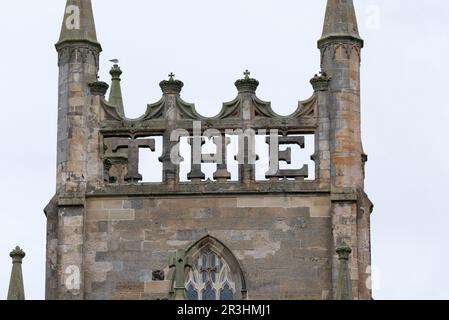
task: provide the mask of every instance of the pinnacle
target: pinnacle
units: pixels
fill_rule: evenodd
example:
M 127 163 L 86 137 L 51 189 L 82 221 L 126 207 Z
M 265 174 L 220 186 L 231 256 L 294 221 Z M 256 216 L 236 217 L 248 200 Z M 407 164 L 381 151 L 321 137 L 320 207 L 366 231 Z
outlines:
M 354 7 L 353 0 L 328 0 L 327 5 L 325 18 L 322 37 L 320 41 L 330 38 L 339 37 L 348 37 L 359 40 L 362 40 L 359 33 L 356 15 Z
M 67 0 L 64 13 L 64 17 L 61 29 L 60 37 L 57 45 L 67 42 L 78 41 L 88 42 L 98 46 L 99 46 L 97 39 L 94 19 L 91 0 Z

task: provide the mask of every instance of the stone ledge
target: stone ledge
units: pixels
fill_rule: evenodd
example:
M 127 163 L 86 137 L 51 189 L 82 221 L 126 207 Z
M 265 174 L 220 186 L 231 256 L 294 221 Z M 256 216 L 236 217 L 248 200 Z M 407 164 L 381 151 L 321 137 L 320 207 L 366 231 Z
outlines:
M 358 194 L 357 189 L 353 188 L 332 188 L 331 193 L 331 201 L 334 202 L 339 202 L 339 201 L 343 202 L 350 201 L 350 202 L 359 200 L 358 199 Z
M 117 197 L 156 196 L 188 195 L 190 196 L 197 195 L 240 195 L 244 194 L 253 195 L 258 195 L 301 194 L 330 194 L 330 189 L 321 187 L 319 181 L 258 181 L 248 185 L 238 182 L 222 182 L 180 183 L 174 187 L 169 186 L 163 183 L 116 184 L 108 184 L 100 188 L 90 186 L 85 196 L 89 198 L 92 197 Z
M 85 204 L 85 198 L 83 197 L 59 197 L 58 200 L 58 206 L 84 206 Z
M 357 201 L 358 199 L 358 197 L 356 193 L 340 193 L 338 194 L 331 194 L 331 201 L 334 202 L 350 202 Z

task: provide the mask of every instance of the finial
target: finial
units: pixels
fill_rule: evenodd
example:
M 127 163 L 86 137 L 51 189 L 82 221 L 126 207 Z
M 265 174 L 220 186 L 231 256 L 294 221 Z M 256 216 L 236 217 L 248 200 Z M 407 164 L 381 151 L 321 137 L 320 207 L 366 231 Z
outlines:
M 24 285 L 23 281 L 22 266 L 22 261 L 25 256 L 25 253 L 18 245 L 10 254 L 13 263 L 8 293 L 7 300 L 25 300 Z
M 184 85 L 184 83 L 183 82 L 179 80 L 175 80 L 175 75 L 172 71 L 168 76 L 170 80 L 164 80 L 160 82 L 160 86 L 164 94 L 180 94 Z
M 244 74 L 243 72 L 244 78 L 236 81 L 235 84 L 240 94 L 241 93 L 249 92 L 251 93 L 255 93 L 259 85 L 259 81 L 250 77 L 251 74 L 249 70 L 245 70 Z
M 123 72 L 118 64 L 119 60 L 117 59 L 114 59 L 109 61 L 114 63 L 110 71 L 112 78 L 111 88 L 109 96 L 109 101 L 108 99 L 109 104 L 116 106 L 117 110 L 119 114 L 124 115 L 124 105 L 122 93 L 120 84 L 121 80 L 120 76 L 121 76 Z
M 352 251 L 350 247 L 344 242 L 335 250 L 338 255 L 340 263 L 339 267 L 338 274 L 336 289 L 336 297 L 335 295 L 336 300 L 352 300 L 353 298 L 352 293 L 352 289 L 351 278 L 348 263 L 349 257 Z
M 16 246 L 16 248 L 10 253 L 10 257 L 13 259 L 13 263 L 22 263 L 22 261 L 25 256 L 25 252 L 18 246 Z
M 172 270 L 174 267 L 174 293 L 173 300 L 186 300 L 186 290 L 185 286 L 186 280 L 186 271 L 192 268 L 193 265 L 191 257 L 187 255 L 185 250 L 180 249 L 176 251 L 176 253 L 170 258 L 169 262 L 169 266 Z
M 352 249 L 344 242 L 339 246 L 336 251 L 339 257 L 339 260 L 349 260 L 349 257 L 352 252 Z
M 111 69 L 110 71 L 111 77 L 112 75 L 112 80 L 121 80 L 120 77 L 122 74 L 123 73 L 119 65 L 118 64 L 114 64 Z

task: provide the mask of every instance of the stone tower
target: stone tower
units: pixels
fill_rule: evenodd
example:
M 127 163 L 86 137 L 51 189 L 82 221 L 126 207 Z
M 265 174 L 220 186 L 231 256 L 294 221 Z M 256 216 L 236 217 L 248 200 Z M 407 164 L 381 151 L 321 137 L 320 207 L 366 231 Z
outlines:
M 274 112 L 270 103 L 260 100 L 256 94 L 259 83 L 247 73 L 236 82 L 237 96 L 233 101 L 225 103 L 217 116 L 208 119 L 197 112 L 194 105 L 181 99 L 183 83 L 172 74 L 160 84 L 162 96 L 158 102 L 149 105 L 144 115 L 137 119 L 126 118 L 120 84 L 121 68 L 115 64 L 111 70 L 112 82 L 109 99 L 105 99 L 109 85 L 98 80 L 99 56 L 102 49 L 97 40 L 91 0 L 67 0 L 60 39 L 57 44 L 59 72 L 57 192 L 45 210 L 47 218 L 47 269 L 46 298 L 51 299 L 162 299 L 183 296 L 181 284 L 185 282 L 185 297 L 191 299 L 370 299 L 370 215 L 373 207 L 364 191 L 364 169 L 367 158 L 362 149 L 360 117 L 360 65 L 363 40 L 359 36 L 353 0 L 328 0 L 322 37 L 318 42 L 321 55 L 321 73 L 312 78 L 313 95 L 307 100 L 299 102 L 297 111 L 283 118 Z M 143 183 L 139 168 L 139 149 L 155 150 L 156 137 L 161 137 L 163 152 L 159 160 L 162 164 L 162 183 Z M 315 135 L 315 179 L 309 180 L 309 167 L 281 169 L 280 162 L 292 163 L 292 148 L 305 148 L 305 135 Z M 255 148 L 255 135 L 264 135 L 269 146 L 270 168 L 263 180 L 256 180 L 258 152 Z M 187 181 L 180 180 L 180 137 L 186 137 L 191 146 L 192 165 Z M 231 136 L 237 137 L 239 149 L 235 157 L 238 162 L 238 177 L 232 179 L 227 160 L 231 151 L 228 145 Z M 216 146 L 216 155 L 203 154 L 202 146 L 209 138 Z M 202 163 L 215 163 L 214 179 L 206 179 Z M 179 272 L 180 265 L 188 271 L 183 279 L 183 272 Z

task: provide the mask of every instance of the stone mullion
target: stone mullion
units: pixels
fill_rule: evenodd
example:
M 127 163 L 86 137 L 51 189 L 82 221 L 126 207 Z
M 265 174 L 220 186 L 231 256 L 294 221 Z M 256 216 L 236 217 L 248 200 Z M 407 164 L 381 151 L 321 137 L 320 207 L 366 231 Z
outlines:
M 250 162 L 255 162 L 250 156 L 251 150 L 252 148 L 250 143 L 252 138 L 246 137 L 244 139 L 244 152 L 245 154 L 243 158 L 245 163 L 240 166 L 241 179 L 241 183 L 242 182 L 246 184 L 250 184 L 256 180 L 256 176 L 255 163 L 253 164 Z
M 217 148 L 217 154 L 218 152 L 220 155 L 218 148 L 222 147 L 221 148 L 221 159 L 217 159 L 222 162 L 217 164 L 217 169 L 213 176 L 216 181 L 220 181 L 226 182 L 226 181 L 231 179 L 231 175 L 229 171 L 228 172 L 227 157 L 227 148 L 230 143 L 230 139 L 226 137 L 226 136 L 225 132 L 221 132 L 221 139 L 217 139 L 217 137 L 214 137 L 214 143 L 216 144 Z M 221 145 L 220 145 L 216 143 L 221 140 Z
M 255 144 L 255 137 L 251 137 L 247 134 L 252 128 L 252 121 L 254 118 L 254 107 L 252 99 L 252 93 L 245 92 L 247 93 L 240 93 L 242 97 L 241 101 L 242 105 L 241 107 L 242 121 L 242 125 L 243 135 L 239 137 L 239 154 L 237 158 L 239 162 L 239 181 L 245 184 L 250 184 L 255 181 L 256 176 L 255 172 L 255 159 L 251 159 L 251 151 L 255 152 L 255 147 L 251 147 L 251 142 Z M 254 162 L 253 164 L 249 162 Z
M 178 184 L 180 180 L 179 177 L 180 171 L 179 164 L 177 164 L 172 161 L 171 154 L 172 151 L 180 141 L 171 141 L 171 135 L 173 130 L 177 129 L 177 125 L 176 94 L 170 93 L 166 93 L 166 115 L 167 123 L 166 130 L 163 136 L 163 154 L 160 160 L 163 164 L 163 182 L 172 187 Z
M 160 160 L 163 165 L 163 182 L 170 186 L 174 187 L 175 185 L 179 183 L 179 165 L 174 164 L 171 160 L 171 156 L 170 152 L 177 144 L 171 141 L 170 140 L 170 132 L 171 132 L 168 128 L 166 133 L 164 133 L 163 140 L 163 154 Z
M 191 146 L 191 170 L 187 178 L 193 182 L 200 182 L 205 179 L 205 175 L 202 171 L 202 147 L 205 143 L 205 139 L 201 136 L 193 136 L 188 139 L 188 142 Z M 199 150 L 195 150 L 198 146 Z M 196 151 L 199 154 L 195 154 Z M 200 163 L 195 163 L 197 161 Z
M 178 135 L 178 141 L 171 141 L 171 137 L 174 130 L 180 129 L 178 126 L 178 121 L 180 120 L 180 116 L 178 108 L 178 99 L 184 85 L 182 81 L 173 79 L 175 75 L 171 73 L 168 80 L 160 82 L 160 86 L 163 92 L 165 101 L 163 115 L 166 122 L 165 122 L 163 138 L 163 154 L 159 159 L 163 164 L 163 181 L 169 188 L 174 189 L 179 184 L 180 178 L 180 167 L 179 163 L 182 159 L 180 158 L 179 151 L 180 138 Z M 177 149 L 179 154 L 173 156 L 172 152 Z M 172 156 L 178 158 L 172 160 Z

